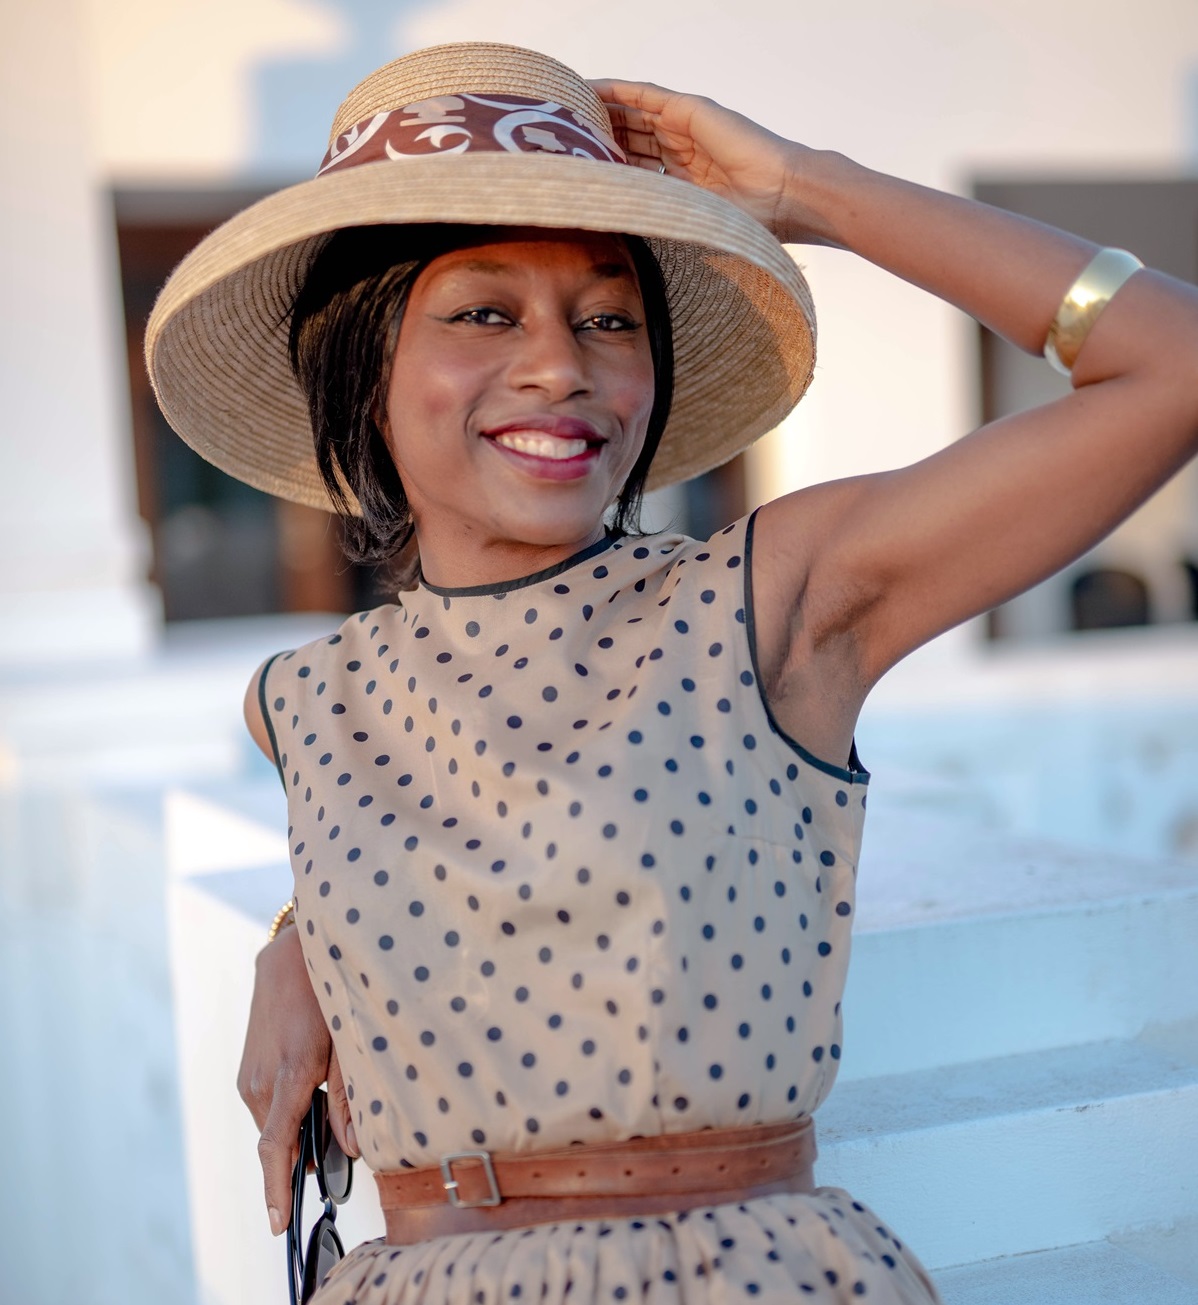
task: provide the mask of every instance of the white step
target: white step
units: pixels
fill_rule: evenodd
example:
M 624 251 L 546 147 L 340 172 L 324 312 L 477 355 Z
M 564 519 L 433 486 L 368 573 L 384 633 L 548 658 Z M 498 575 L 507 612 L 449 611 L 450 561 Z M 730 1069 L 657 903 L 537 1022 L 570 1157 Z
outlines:
M 1136 1037 L 1150 1024 L 1170 1024 L 1198 1017 L 1198 864 L 1182 861 L 1137 861 L 1010 835 L 987 825 L 983 798 L 950 788 L 929 788 L 926 779 L 906 786 L 899 780 L 872 788 L 858 886 L 853 958 L 845 1000 L 845 1045 L 841 1082 L 1093 1042 Z
M 945 1305 L 1198 1305 L 1198 1280 L 1187 1280 L 1107 1241 L 991 1261 L 942 1271 L 934 1275 Z M 1198 1261 L 1198 1245 L 1190 1244 L 1191 1262 Z
M 886 1219 L 932 1269 L 1100 1240 L 1115 1230 L 1167 1226 L 1198 1217 L 1198 1063 L 1188 1029 L 1171 1038 L 1162 1032 L 1155 1047 L 1136 1041 L 1108 1042 L 840 1084 L 817 1116 L 820 1144 L 819 1183 L 844 1187 Z

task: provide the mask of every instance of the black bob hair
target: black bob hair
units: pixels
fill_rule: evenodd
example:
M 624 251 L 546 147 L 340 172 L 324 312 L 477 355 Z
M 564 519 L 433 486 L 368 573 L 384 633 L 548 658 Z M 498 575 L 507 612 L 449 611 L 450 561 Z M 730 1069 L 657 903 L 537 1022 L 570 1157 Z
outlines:
M 479 241 L 481 228 L 433 224 L 346 228 L 335 233 L 318 254 L 292 307 L 289 336 L 290 364 L 308 403 L 317 466 L 328 494 L 343 522 L 345 551 L 354 562 L 379 563 L 395 558 L 413 541 L 414 527 L 406 496 L 381 428 L 393 357 L 408 296 L 417 276 L 437 256 Z M 612 529 L 623 534 L 640 532 L 639 513 L 645 481 L 669 414 L 673 391 L 674 358 L 670 317 L 661 270 L 644 240 L 623 236 L 639 281 L 652 357 L 655 391 L 645 444 L 616 501 Z M 362 516 L 352 515 L 348 490 L 356 497 Z M 403 261 L 396 261 L 396 250 L 404 251 Z

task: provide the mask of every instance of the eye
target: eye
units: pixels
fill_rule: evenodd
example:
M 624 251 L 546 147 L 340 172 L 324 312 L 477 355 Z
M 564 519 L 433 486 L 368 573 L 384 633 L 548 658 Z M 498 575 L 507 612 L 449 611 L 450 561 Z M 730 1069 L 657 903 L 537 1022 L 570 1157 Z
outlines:
M 603 332 L 632 331 L 639 329 L 640 323 L 628 315 L 619 313 L 596 313 L 582 320 L 579 324 L 578 329 L 599 331 Z
M 446 320 L 486 326 L 510 324 L 511 318 L 504 311 L 491 307 L 480 306 L 467 309 Z

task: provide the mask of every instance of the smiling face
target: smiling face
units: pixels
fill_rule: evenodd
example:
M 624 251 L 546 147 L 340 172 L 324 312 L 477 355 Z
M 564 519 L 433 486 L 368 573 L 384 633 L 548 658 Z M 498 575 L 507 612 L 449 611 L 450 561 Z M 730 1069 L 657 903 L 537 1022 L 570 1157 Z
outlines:
M 425 577 L 437 584 L 455 587 L 513 579 L 563 560 L 603 535 L 602 514 L 618 495 L 643 445 L 654 398 L 653 364 L 639 286 L 630 255 L 620 238 L 603 234 L 517 229 L 480 233 L 480 242 L 432 259 L 413 285 L 402 322 L 387 394 L 387 440 L 413 514 Z

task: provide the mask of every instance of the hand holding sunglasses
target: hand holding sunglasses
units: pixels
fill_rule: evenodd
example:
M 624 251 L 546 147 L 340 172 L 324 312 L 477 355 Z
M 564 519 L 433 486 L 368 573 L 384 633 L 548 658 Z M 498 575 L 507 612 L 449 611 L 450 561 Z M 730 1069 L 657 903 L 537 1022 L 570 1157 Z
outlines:
M 311 1105 L 300 1127 L 298 1144 L 299 1152 L 292 1176 L 291 1217 L 286 1236 L 290 1305 L 301 1305 L 309 1300 L 326 1276 L 344 1257 L 344 1247 L 335 1228 L 336 1208 L 348 1199 L 352 1186 L 352 1161 L 338 1144 L 329 1122 L 327 1096 L 323 1088 L 318 1087 L 313 1094 Z M 306 1250 L 301 1254 L 303 1197 L 309 1163 L 313 1167 L 324 1208 L 307 1239 Z

